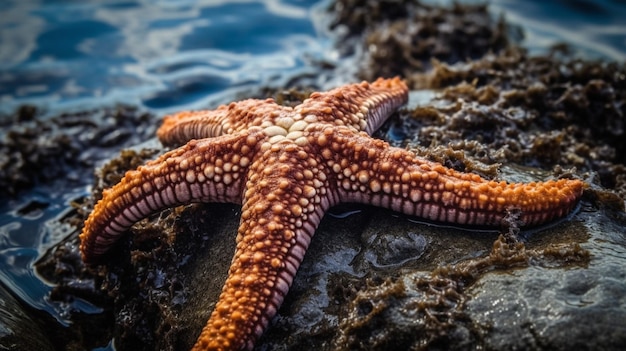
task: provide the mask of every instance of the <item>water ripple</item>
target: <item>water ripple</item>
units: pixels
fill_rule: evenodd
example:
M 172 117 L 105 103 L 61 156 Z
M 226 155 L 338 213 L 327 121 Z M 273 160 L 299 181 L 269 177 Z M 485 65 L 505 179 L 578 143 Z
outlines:
M 151 108 L 191 108 L 204 97 L 233 86 L 264 83 L 269 79 L 287 75 L 307 65 L 306 55 L 321 51 L 320 42 L 309 15 L 311 8 L 317 1 L 280 1 L 276 0 L 240 1 L 124 1 L 65 3 L 14 0 L 5 3 L 0 10 L 5 14 L 0 21 L 0 112 L 9 113 L 22 103 L 36 104 L 50 111 L 64 111 L 87 106 L 95 107 L 117 103 L 142 104 Z

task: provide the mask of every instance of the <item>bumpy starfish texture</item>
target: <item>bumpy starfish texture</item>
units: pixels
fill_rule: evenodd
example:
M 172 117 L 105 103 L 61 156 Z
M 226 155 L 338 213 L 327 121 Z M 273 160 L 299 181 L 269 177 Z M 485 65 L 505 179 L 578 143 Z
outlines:
M 236 239 L 236 250 L 226 283 L 207 324 L 201 332 L 194 349 L 251 349 L 281 305 L 321 218 L 330 207 L 341 202 L 371 204 L 431 220 L 468 225 L 498 226 L 509 209 L 520 209 L 522 221 L 527 225 L 535 225 L 563 216 L 573 208 L 583 191 L 584 183 L 578 180 L 562 180 L 523 184 L 488 181 L 474 174 L 463 174 L 417 157 L 407 150 L 391 147 L 386 142 L 369 137 L 396 108 L 408 102 L 408 88 L 399 78 L 344 86 L 325 93 L 315 93 L 295 108 L 279 106 L 272 100 L 246 100 L 210 111 L 184 112 L 166 118 L 157 135 L 167 145 L 186 144 L 125 175 L 121 182 L 105 192 L 86 222 L 80 238 L 84 262 L 94 263 L 137 221 L 165 208 L 193 202 L 228 202 L 242 204 L 241 222 Z

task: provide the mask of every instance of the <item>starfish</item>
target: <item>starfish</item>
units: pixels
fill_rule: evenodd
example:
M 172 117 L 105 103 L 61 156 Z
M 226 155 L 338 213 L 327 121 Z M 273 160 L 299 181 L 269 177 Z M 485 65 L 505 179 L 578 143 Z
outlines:
M 398 108 L 408 101 L 408 88 L 399 77 L 343 86 L 323 93 L 314 93 L 301 104 L 293 108 L 278 105 L 272 99 L 260 100 L 251 99 L 225 105 L 210 111 L 182 112 L 165 118 L 157 134 L 165 145 L 183 145 L 126 174 L 118 184 L 105 191 L 87 220 L 80 236 L 82 257 L 86 263 L 93 264 L 137 221 L 165 208 L 196 202 L 228 202 L 242 205 L 241 219 L 236 240 L 236 251 L 222 292 L 214 309 L 193 350 L 221 350 L 252 349 L 281 305 L 317 227 L 325 212 L 331 207 L 342 202 L 371 204 L 426 219 L 463 225 L 499 226 L 508 210 L 521 210 L 521 219 L 526 226 L 537 225 L 563 216 L 572 210 L 586 185 L 583 181 L 562 179 L 523 184 L 489 181 L 475 174 L 462 173 L 418 157 L 408 150 L 392 147 L 387 143 L 369 136 Z

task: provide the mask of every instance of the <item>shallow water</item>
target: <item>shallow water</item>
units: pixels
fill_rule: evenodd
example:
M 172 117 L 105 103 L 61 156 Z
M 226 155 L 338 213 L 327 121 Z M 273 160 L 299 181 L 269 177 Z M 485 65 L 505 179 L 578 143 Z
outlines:
M 576 52 L 583 56 L 591 58 L 607 58 L 612 60 L 623 61 L 626 57 L 626 2 L 619 0 L 569 0 L 549 1 L 535 0 L 527 1 L 505 0 L 490 1 L 490 7 L 494 13 L 505 13 L 505 18 L 511 23 L 523 27 L 526 35 L 522 44 L 527 47 L 533 52 L 538 52 L 555 43 L 564 42 L 571 44 Z
M 73 2 L 63 1 L 9 0 L 0 5 L 0 93 L 0 112 L 8 113 L 23 103 L 35 104 L 51 112 L 94 107 L 122 102 L 149 108 L 160 113 L 180 109 L 196 108 L 217 101 L 221 102 L 229 92 L 263 84 L 279 85 L 296 72 L 315 71 L 309 66 L 312 59 L 334 60 L 336 56 L 329 39 L 324 35 L 322 5 L 315 0 L 215 1 L 161 1 L 146 3 L 139 1 L 118 0 Z M 593 1 L 529 1 L 495 0 L 490 2 L 494 16 L 504 15 L 508 22 L 523 27 L 525 34 L 522 44 L 536 53 L 557 42 L 566 41 L 588 57 L 600 57 L 616 60 L 626 58 L 626 5 L 622 2 L 609 0 Z M 451 3 L 445 0 L 431 1 L 431 3 Z M 475 3 L 479 1 L 467 0 L 460 3 Z
M 311 9 L 317 1 L 165 1 L 149 2 L 120 0 L 75 2 L 69 1 L 25 1 L 15 0 L 0 4 L 0 33 L 0 100 L 3 112 L 12 111 L 18 104 L 33 103 L 52 111 L 91 107 L 121 102 L 162 110 L 188 108 L 205 104 L 207 96 L 223 94 L 225 90 L 277 81 L 304 67 L 308 59 L 325 51 L 311 19 Z
M 283 86 L 293 75 L 316 71 L 311 62 L 317 60 L 338 60 L 331 41 L 323 28 L 319 1 L 237 1 L 163 1 L 151 2 L 115 0 L 105 1 L 59 1 L 11 0 L 0 3 L 0 113 L 10 113 L 23 104 L 35 104 L 49 115 L 64 111 L 88 109 L 120 103 L 132 104 L 160 114 L 175 110 L 197 108 L 222 102 L 237 92 L 261 85 Z M 46 300 L 50 288 L 34 273 L 33 264 L 44 251 L 72 230 L 58 225 L 58 218 L 68 211 L 68 202 L 88 192 L 86 186 L 69 191 L 42 186 L 17 199 L 9 200 L 0 207 L 0 281 L 26 304 L 49 313 L 62 323 L 66 323 L 64 306 Z M 491 9 L 495 16 L 503 13 L 509 22 L 523 27 L 525 34 L 522 44 L 534 52 L 544 51 L 552 44 L 563 41 L 571 44 L 584 57 L 623 60 L 626 56 L 626 4 L 622 1 L 531 1 L 491 0 Z M 96 312 L 98 308 L 85 304 L 77 307 L 86 312 Z

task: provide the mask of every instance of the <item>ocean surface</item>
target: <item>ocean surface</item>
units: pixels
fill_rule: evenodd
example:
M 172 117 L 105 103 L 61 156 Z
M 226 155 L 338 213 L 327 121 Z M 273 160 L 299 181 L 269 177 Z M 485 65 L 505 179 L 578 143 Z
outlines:
M 283 86 L 296 73 L 316 72 L 312 62 L 323 60 L 333 62 L 340 59 L 326 25 L 326 2 L 289 0 L 229 1 L 225 0 L 183 1 L 167 0 L 153 1 L 109 0 L 105 1 L 39 0 L 2 0 L 0 4 L 0 114 L 9 114 L 24 104 L 36 105 L 42 113 L 40 118 L 63 112 L 86 110 L 123 103 L 141 107 L 158 115 L 177 110 L 199 108 L 222 102 L 234 93 L 262 85 Z M 522 28 L 525 37 L 520 43 L 534 53 L 545 52 L 553 43 L 564 42 L 572 45 L 578 56 L 624 62 L 626 55 L 626 0 L 565 0 L 541 1 L 490 0 L 490 8 L 494 16 L 504 16 L 508 22 Z M 0 205 L 0 282 L 24 303 L 49 313 L 62 323 L 67 323 L 64 310 L 46 298 L 50 288 L 33 271 L 34 261 L 73 229 L 55 227 L 56 219 L 67 211 L 69 201 L 87 192 L 84 187 L 72 191 L 54 194 L 38 189 Z M 50 205 L 25 212 L 19 210 L 34 199 Z M 98 308 L 85 304 L 78 307 L 87 312 L 96 312 Z M 446 4 L 452 1 L 428 1 Z
M 4 0 L 0 6 L 0 113 L 12 112 L 21 104 L 34 104 L 51 113 L 124 103 L 142 106 L 161 113 L 178 109 L 204 106 L 235 90 L 261 84 L 279 85 L 295 72 L 306 70 L 312 60 L 337 60 L 337 55 L 324 27 L 324 1 L 303 0 L 229 1 L 210 0 L 196 1 L 136 1 L 118 0 L 96 1 Z M 587 57 L 599 57 L 622 61 L 626 54 L 626 2 L 617 0 L 535 1 L 493 0 L 490 7 L 495 16 L 504 15 L 508 22 L 522 27 L 526 36 L 522 44 L 534 52 L 540 52 L 556 42 L 567 42 Z M 452 3 L 442 0 L 431 3 Z

